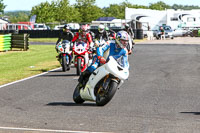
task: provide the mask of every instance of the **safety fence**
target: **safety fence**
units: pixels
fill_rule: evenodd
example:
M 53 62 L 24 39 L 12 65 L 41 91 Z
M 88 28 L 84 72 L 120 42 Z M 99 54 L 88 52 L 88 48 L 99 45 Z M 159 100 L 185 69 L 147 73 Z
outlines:
M 30 36 L 30 38 L 58 38 L 60 34 L 63 31 L 61 30 L 21 30 L 17 31 L 11 30 L 0 30 L 0 33 L 6 34 L 11 33 L 25 34 L 29 34 Z M 143 39 L 143 29 L 133 29 L 134 35 L 135 37 L 133 38 L 138 39 Z M 98 31 L 98 29 L 90 29 L 92 32 L 97 33 Z M 117 32 L 121 30 L 124 30 L 122 29 L 112 29 L 113 31 Z M 71 30 L 74 34 L 79 31 L 77 30 Z
M 25 51 L 29 49 L 29 34 L 3 34 L 5 35 L 0 35 L 0 52 L 5 51 L 7 51 L 17 49 L 23 50 Z
M 0 51 L 6 51 L 11 50 L 11 34 L 7 34 L 3 35 L 0 35 Z

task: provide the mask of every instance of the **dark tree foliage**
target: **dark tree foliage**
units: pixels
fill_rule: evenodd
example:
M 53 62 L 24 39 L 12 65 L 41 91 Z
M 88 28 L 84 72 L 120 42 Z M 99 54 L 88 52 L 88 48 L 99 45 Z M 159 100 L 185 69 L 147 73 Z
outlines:
M 4 8 L 5 10 L 6 5 L 4 5 L 3 0 L 0 0 L 0 13 L 3 14 L 4 12 Z
M 189 5 L 183 5 L 185 6 L 181 5 L 179 5 L 175 4 L 171 6 L 171 9 L 177 10 L 178 9 L 187 10 L 196 9 L 200 9 L 200 7 L 199 6 Z

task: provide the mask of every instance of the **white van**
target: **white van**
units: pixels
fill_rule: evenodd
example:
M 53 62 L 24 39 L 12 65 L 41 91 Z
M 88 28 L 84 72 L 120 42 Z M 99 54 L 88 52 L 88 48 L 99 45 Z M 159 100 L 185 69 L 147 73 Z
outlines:
M 42 23 L 37 23 L 35 24 L 34 25 L 34 30 L 47 30 L 48 29 L 46 25 Z
M 77 29 L 75 30 L 80 29 L 80 25 L 77 23 L 68 23 L 67 25 L 72 29 Z
M 54 30 L 62 30 L 64 26 L 65 25 L 56 25 L 54 28 Z

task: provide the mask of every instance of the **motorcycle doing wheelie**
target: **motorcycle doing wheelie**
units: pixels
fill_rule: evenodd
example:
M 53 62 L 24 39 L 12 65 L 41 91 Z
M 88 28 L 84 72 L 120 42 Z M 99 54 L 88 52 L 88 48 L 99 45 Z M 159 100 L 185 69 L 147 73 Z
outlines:
M 88 65 L 89 61 L 89 56 L 91 53 L 89 50 L 89 44 L 84 42 L 85 41 L 78 41 L 80 42 L 75 42 L 73 47 L 74 59 L 74 64 L 76 68 L 76 74 L 79 75 L 81 74 L 81 72 L 85 71 Z
M 70 70 L 70 66 L 72 58 L 72 54 L 71 54 L 72 52 L 70 46 L 71 48 L 71 42 L 67 40 L 63 40 L 63 41 L 58 43 L 57 46 L 58 54 L 59 52 L 58 60 L 60 63 L 62 67 L 62 69 L 64 72 Z
M 117 88 L 121 88 L 120 87 L 124 82 L 124 80 L 128 79 L 129 73 L 129 69 L 126 67 L 124 67 L 123 57 L 121 56 L 120 58 L 116 59 L 114 57 L 110 56 L 109 59 L 109 61 L 105 64 L 97 68 L 91 75 L 85 86 L 83 84 L 79 83 L 76 87 L 73 94 L 73 98 L 74 102 L 80 104 L 84 102 L 85 101 L 94 101 L 99 106 L 103 106 L 107 104 L 112 98 L 116 92 Z

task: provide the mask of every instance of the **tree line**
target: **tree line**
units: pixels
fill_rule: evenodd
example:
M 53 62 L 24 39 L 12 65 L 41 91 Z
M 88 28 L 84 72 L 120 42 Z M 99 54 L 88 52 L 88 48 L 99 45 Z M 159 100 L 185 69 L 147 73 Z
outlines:
M 36 6 L 32 7 L 31 11 L 24 11 L 8 12 L 4 13 L 4 8 L 7 6 L 3 4 L 3 0 L 0 0 L 0 12 L 4 15 L 9 16 L 9 20 L 14 23 L 21 21 L 29 21 L 30 17 L 34 15 L 36 15 L 36 22 L 39 23 L 71 23 L 69 22 L 85 23 L 93 21 L 99 18 L 100 17 L 114 17 L 120 19 L 125 19 L 125 9 L 126 7 L 133 8 L 138 8 L 149 9 L 158 10 L 173 9 L 177 10 L 178 9 L 188 10 L 195 9 L 200 9 L 200 7 L 198 6 L 190 5 L 192 6 L 186 5 L 179 5 L 175 4 L 171 6 L 161 1 L 154 3 L 149 3 L 149 6 L 146 6 L 134 4 L 131 3 L 126 0 L 118 4 L 111 4 L 107 7 L 101 8 L 96 5 L 96 0 L 76 0 L 76 4 L 70 5 L 70 4 L 69 0 L 61 0 L 51 1 L 51 3 L 47 2 L 43 2 Z

